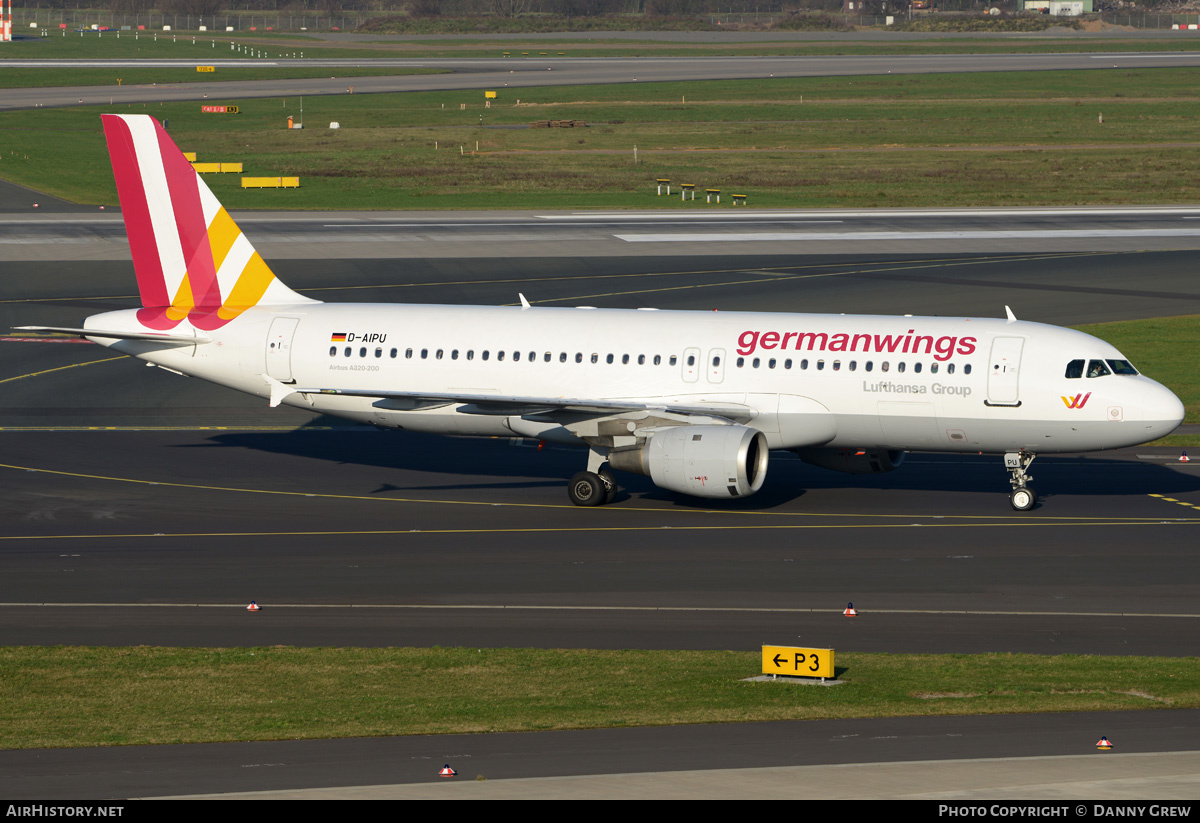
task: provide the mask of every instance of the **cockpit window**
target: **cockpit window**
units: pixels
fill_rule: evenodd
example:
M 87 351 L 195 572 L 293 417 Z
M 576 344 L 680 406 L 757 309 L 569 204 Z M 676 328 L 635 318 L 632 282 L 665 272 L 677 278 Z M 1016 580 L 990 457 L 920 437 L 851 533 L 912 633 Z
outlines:
M 1106 376 L 1112 374 L 1103 360 L 1090 360 L 1088 366 L 1087 377 L 1092 378 Z
M 1115 374 L 1120 375 L 1136 375 L 1139 373 L 1128 361 L 1120 359 L 1107 359 L 1107 363 Z
M 1065 377 L 1070 379 L 1081 378 L 1083 377 L 1084 365 L 1085 361 L 1082 359 L 1077 359 L 1069 362 L 1066 368 Z

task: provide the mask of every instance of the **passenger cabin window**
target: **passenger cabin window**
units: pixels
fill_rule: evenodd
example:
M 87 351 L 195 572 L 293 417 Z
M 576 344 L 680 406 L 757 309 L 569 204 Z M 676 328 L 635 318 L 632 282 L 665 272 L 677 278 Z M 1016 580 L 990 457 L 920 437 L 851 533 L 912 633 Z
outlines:
M 1110 370 L 1103 360 L 1090 360 L 1088 366 L 1087 377 L 1092 378 L 1106 376 L 1111 374 Z
M 1083 377 L 1084 365 L 1085 361 L 1082 359 L 1077 359 L 1069 362 L 1066 367 L 1065 378 L 1074 379 Z

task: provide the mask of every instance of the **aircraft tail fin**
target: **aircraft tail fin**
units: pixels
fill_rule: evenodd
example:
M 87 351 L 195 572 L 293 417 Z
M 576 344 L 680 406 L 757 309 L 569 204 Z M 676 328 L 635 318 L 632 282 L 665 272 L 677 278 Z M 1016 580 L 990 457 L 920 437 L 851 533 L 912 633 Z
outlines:
M 296 293 L 279 281 L 157 120 L 147 115 L 105 115 L 102 121 L 127 232 L 143 307 L 138 316 L 144 327 L 167 331 L 186 319 L 196 329 L 211 330 L 223 326 L 252 306 L 297 304 L 317 302 Z

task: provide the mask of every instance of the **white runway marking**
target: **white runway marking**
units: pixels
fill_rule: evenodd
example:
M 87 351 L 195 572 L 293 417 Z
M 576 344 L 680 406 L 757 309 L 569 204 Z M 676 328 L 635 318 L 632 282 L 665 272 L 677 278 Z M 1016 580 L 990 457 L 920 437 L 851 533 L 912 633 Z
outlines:
M 618 239 L 632 243 L 770 242 L 791 241 L 869 241 L 1026 239 L 1095 238 L 1200 237 L 1200 229 L 1087 229 L 1083 230 L 992 230 L 911 232 L 895 231 L 869 232 L 756 232 L 730 233 L 658 233 L 613 235 Z

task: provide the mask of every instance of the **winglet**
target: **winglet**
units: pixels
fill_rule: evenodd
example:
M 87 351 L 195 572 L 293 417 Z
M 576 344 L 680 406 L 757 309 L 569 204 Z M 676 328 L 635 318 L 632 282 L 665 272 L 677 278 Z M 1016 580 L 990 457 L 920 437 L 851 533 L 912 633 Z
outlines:
M 523 311 L 528 309 L 532 307 L 523 294 L 524 293 L 519 293 L 520 302 L 522 311 Z
M 1007 319 L 1006 323 L 1011 323 L 1018 321 L 1016 317 L 1009 306 L 1006 305 L 1005 308 Z
M 261 374 L 270 389 L 270 397 L 269 406 L 273 408 L 278 406 L 287 397 L 296 392 L 296 388 L 283 383 L 277 379 L 265 374 Z

